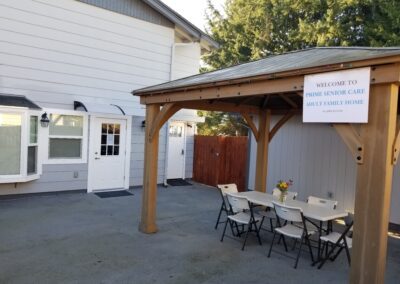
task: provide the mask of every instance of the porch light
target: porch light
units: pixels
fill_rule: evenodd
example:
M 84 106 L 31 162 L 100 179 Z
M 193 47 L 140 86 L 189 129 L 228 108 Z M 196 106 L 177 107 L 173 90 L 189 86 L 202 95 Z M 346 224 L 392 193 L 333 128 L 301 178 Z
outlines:
M 146 122 L 144 119 L 141 124 L 141 127 L 144 128 L 145 128 L 146 124 Z
M 47 128 L 49 124 L 50 121 L 48 117 L 46 112 L 43 114 L 42 114 L 41 118 L 40 123 L 42 127 Z

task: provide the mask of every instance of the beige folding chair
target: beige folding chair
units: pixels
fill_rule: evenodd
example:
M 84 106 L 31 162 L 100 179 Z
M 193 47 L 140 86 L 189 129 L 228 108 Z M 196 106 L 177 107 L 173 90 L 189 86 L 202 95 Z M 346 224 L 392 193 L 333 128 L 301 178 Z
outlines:
M 219 190 L 222 201 L 218 216 L 217 221 L 215 225 L 215 229 L 217 229 L 219 224 L 225 222 L 220 222 L 220 220 L 222 212 L 226 212 L 225 213 L 227 216 L 231 214 L 226 198 L 226 193 L 237 193 L 238 191 L 236 184 L 221 184 L 217 185 L 217 187 Z
M 239 238 L 243 232 L 244 234 L 244 226 L 247 226 L 245 237 L 243 241 L 242 249 L 243 251 L 248 237 L 249 232 L 255 232 L 258 240 L 259 244 L 262 245 L 260 236 L 259 235 L 259 227 L 256 226 L 262 219 L 260 216 L 254 215 L 249 203 L 245 197 L 240 197 L 236 196 L 231 193 L 226 193 L 227 200 L 232 214 L 227 216 L 227 220 L 221 238 L 221 242 L 223 241 L 228 223 L 229 223 L 233 233 L 233 226 L 235 226 L 238 232 Z M 242 226 L 242 231 L 239 231 L 239 226 Z
M 273 202 L 275 211 L 277 216 L 277 220 L 278 226 L 274 230 L 274 234 L 272 242 L 269 250 L 268 257 L 270 257 L 276 235 L 279 234 L 281 236 L 286 252 L 288 252 L 287 246 L 285 238 L 286 237 L 292 238 L 296 240 L 300 240 L 299 250 L 295 259 L 295 263 L 294 268 L 297 269 L 298 262 L 302 249 L 303 242 L 308 246 L 311 257 L 312 263 L 314 260 L 312 250 L 309 237 L 315 232 L 307 229 L 306 222 L 301 209 L 299 208 L 287 206 L 279 202 Z M 296 223 L 301 223 L 301 226 L 296 226 Z M 281 225 L 282 221 L 284 221 L 284 225 Z
M 338 204 L 338 201 L 334 200 L 325 199 L 313 196 L 309 196 L 307 199 L 307 203 L 331 209 L 335 210 Z M 332 224 L 331 220 L 330 223 L 329 221 L 326 227 L 320 222 L 320 224 L 317 224 L 316 221 L 310 220 L 309 219 L 310 223 L 311 223 L 318 228 L 320 228 L 325 231 L 328 232 L 332 231 Z
M 262 230 L 266 230 L 270 232 L 273 232 L 274 225 L 273 224 L 273 220 L 276 220 L 276 216 L 275 211 L 270 209 L 271 208 L 265 208 L 265 210 L 261 210 L 257 212 L 259 215 L 263 217 L 262 221 L 261 222 L 261 227 L 263 223 L 265 219 L 265 218 L 269 220 L 270 228 L 269 230 L 265 229 Z M 287 199 L 290 200 L 295 200 L 297 197 L 297 192 L 288 191 L 287 194 Z M 272 194 L 274 196 L 278 198 L 281 194 L 281 192 L 278 188 L 274 188 Z

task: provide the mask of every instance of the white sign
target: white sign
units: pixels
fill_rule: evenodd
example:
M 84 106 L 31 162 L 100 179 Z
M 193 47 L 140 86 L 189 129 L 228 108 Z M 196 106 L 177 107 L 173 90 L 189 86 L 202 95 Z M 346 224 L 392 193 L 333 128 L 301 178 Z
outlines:
M 363 68 L 305 76 L 303 98 L 303 122 L 314 122 L 345 123 L 368 123 L 368 117 L 369 93 L 370 81 L 370 67 Z

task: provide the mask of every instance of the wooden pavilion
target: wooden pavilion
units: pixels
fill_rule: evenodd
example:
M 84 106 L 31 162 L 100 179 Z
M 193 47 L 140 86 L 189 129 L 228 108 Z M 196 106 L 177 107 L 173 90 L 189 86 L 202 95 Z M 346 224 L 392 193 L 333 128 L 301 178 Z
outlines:
M 197 109 L 240 113 L 248 124 L 257 142 L 257 153 L 255 183 L 255 190 L 265 192 L 268 167 L 268 145 L 276 133 L 292 116 L 302 114 L 304 77 L 306 75 L 365 67 L 371 68 L 368 124 L 337 124 L 333 125 L 351 152 L 357 165 L 357 178 L 356 182 L 354 239 L 352 252 L 351 283 L 383 283 L 386 266 L 387 240 L 393 168 L 397 161 L 400 149 L 400 137 L 397 122 L 400 73 L 400 48 L 351 48 L 333 47 L 331 48 L 314 48 L 272 56 L 260 60 L 185 78 L 163 84 L 134 91 L 133 94 L 140 96 L 141 103 L 146 105 L 146 132 L 142 211 L 140 229 L 143 233 L 153 233 L 157 231 L 156 216 L 158 144 L 159 130 L 168 119 L 180 109 Z M 271 127 L 271 115 L 281 115 L 281 119 Z

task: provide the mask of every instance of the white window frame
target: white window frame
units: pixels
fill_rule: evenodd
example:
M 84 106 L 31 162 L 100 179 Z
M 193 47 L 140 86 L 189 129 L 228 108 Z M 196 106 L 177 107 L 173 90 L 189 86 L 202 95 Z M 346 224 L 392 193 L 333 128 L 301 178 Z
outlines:
M 37 156 L 36 165 L 36 173 L 28 175 L 27 171 L 28 149 L 28 145 L 30 145 L 29 137 L 30 133 L 30 116 L 36 116 L 40 117 L 41 111 L 31 110 L 27 108 L 20 107 L 4 106 L 0 106 L 0 113 L 21 114 L 21 137 L 20 160 L 20 174 L 16 175 L 0 175 L 0 184 L 5 183 L 11 183 L 26 182 L 34 180 L 39 179 L 42 172 L 42 166 L 39 154 L 40 150 L 39 143 L 36 143 L 38 152 Z M 40 134 L 40 126 L 38 126 L 38 131 L 37 136 L 39 140 Z
M 40 158 L 39 153 L 39 139 L 40 119 L 40 114 L 38 113 L 34 113 L 30 112 L 27 116 L 28 125 L 27 126 L 28 133 L 27 136 L 26 157 L 26 171 L 28 171 L 28 148 L 31 147 L 36 147 L 36 173 L 31 174 L 27 172 L 27 176 L 33 176 L 38 174 L 39 168 L 38 166 Z M 30 140 L 30 126 L 31 128 L 30 122 L 31 124 L 30 117 L 32 116 L 36 116 L 37 118 L 37 128 L 36 139 L 36 143 L 31 143 Z
M 88 115 L 86 112 L 69 110 L 53 109 L 44 109 L 44 113 L 45 111 L 50 119 L 50 114 L 61 115 L 83 116 L 83 123 L 82 136 L 72 136 L 54 135 L 50 135 L 49 131 L 50 127 L 45 128 L 42 139 L 43 143 L 43 150 L 41 154 L 43 164 L 82 164 L 87 163 L 88 134 Z M 49 144 L 50 138 L 78 139 L 82 139 L 81 148 L 81 158 L 49 158 Z

